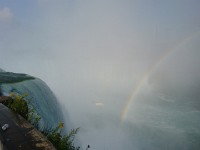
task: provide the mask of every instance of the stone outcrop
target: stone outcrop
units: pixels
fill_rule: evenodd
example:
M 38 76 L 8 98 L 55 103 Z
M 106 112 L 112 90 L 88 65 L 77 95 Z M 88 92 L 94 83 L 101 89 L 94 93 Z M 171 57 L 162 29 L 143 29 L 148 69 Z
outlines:
M 37 150 L 55 150 L 55 149 L 51 142 L 49 142 L 47 138 L 40 132 L 32 126 L 29 122 L 19 115 L 15 113 L 8 108 L 4 105 L 0 103 L 0 127 L 1 125 L 0 132 L 0 140 L 3 146 L 3 150 Z M 0 102 L 2 102 L 6 101 L 10 99 L 10 97 L 2 96 L 0 98 Z M 4 125 L 7 124 L 8 126 L 9 127 L 4 130 L 2 128 L 3 124 Z
M 7 101 L 11 100 L 11 97 L 7 96 L 0 96 L 0 103 L 3 103 Z

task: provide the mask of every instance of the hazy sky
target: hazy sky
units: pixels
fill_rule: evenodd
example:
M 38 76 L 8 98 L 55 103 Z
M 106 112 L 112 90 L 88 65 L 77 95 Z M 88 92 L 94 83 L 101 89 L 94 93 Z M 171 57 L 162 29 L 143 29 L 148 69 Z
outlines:
M 192 95 L 199 98 L 200 78 L 200 49 L 200 0 L 168 0 L 164 1 L 156 0 L 50 0 L 37 0 L 33 1 L 29 0 L 0 0 L 0 68 L 14 72 L 23 72 L 40 78 L 46 82 L 55 93 L 63 105 L 63 109 L 68 111 L 75 126 L 82 128 L 80 136 L 84 148 L 87 143 L 92 145 L 95 150 L 109 149 L 120 150 L 126 147 L 127 150 L 138 149 L 142 149 L 138 143 L 133 144 L 131 132 L 134 119 L 135 107 L 140 105 L 133 104 L 144 98 L 144 102 L 158 93 L 161 99 L 166 99 L 166 94 L 187 97 Z M 127 112 L 123 127 L 120 122 L 120 116 L 129 98 L 129 109 Z M 139 86 L 137 93 L 138 98 L 133 94 Z M 135 116 L 136 120 L 141 116 Z

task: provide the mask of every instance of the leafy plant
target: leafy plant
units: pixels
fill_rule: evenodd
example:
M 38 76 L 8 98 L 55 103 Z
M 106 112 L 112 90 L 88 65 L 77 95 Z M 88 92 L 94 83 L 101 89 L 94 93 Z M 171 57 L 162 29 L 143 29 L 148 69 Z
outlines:
M 48 140 L 51 141 L 54 146 L 59 150 L 78 150 L 81 148 L 79 147 L 75 147 L 73 143 L 75 136 L 79 130 L 79 129 L 80 128 L 72 129 L 68 135 L 64 135 L 64 137 L 61 133 L 62 128 L 63 130 L 64 125 L 61 121 L 58 126 L 54 129 L 44 129 L 42 133 L 47 136 Z
M 9 108 L 15 112 L 19 114 L 32 124 L 34 126 L 38 129 L 38 125 L 41 118 L 36 112 L 35 108 L 31 105 L 30 104 L 29 105 L 30 101 L 31 100 L 27 99 L 28 94 L 26 93 L 22 94 L 24 95 L 16 94 L 13 92 L 11 92 L 10 95 L 10 99 L 4 102 L 5 105 Z
M 28 105 L 26 101 L 23 99 L 28 95 L 26 94 L 22 95 L 18 95 L 13 93 L 10 93 L 10 97 L 11 97 L 10 99 L 4 102 L 5 105 L 15 112 L 19 114 L 25 118 L 26 119 L 28 119 L 28 111 L 29 113 Z
M 39 129 L 39 121 L 41 120 L 41 116 L 38 115 L 33 107 L 29 106 L 28 115 L 28 119 L 27 119 L 35 128 Z

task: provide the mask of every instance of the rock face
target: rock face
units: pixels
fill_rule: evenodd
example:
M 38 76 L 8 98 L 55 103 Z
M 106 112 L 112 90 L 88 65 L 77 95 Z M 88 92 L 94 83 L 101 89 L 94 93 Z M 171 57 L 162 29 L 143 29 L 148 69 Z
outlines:
M 0 96 L 0 103 L 4 103 L 3 102 L 11 100 L 11 97 L 7 96 Z
M 7 107 L 2 104 L 0 104 L 0 127 L 1 125 L 0 133 L 1 149 L 6 150 L 55 150 L 54 146 L 47 140 L 47 138 L 38 131 L 29 123 L 23 118 L 19 115 L 14 113 L 7 108 Z M 2 127 L 6 125 L 7 125 L 7 129 Z M 0 99 L 2 100 L 2 96 Z

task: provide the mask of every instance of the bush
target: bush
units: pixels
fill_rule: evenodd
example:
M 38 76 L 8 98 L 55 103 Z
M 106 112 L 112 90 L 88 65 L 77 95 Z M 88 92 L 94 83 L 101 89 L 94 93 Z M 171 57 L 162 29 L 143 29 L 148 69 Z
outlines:
M 68 135 L 61 135 L 61 131 L 64 126 L 64 124 L 63 123 L 59 123 L 59 125 L 54 129 L 44 129 L 42 132 L 55 147 L 59 150 L 78 150 L 81 148 L 79 147 L 75 147 L 73 143 L 75 136 L 79 130 L 79 128 L 75 129 L 72 129 Z
M 3 103 L 9 108 L 15 112 L 19 114 L 26 119 L 28 119 L 28 115 L 29 111 L 27 102 L 23 99 L 28 95 L 26 94 L 25 94 L 21 96 L 22 95 L 17 95 L 13 93 L 10 93 L 10 95 L 11 99 L 8 100 Z

